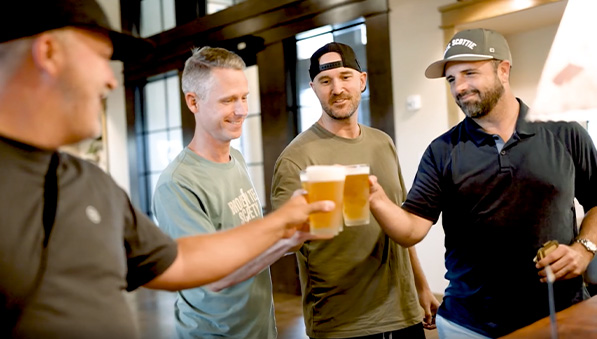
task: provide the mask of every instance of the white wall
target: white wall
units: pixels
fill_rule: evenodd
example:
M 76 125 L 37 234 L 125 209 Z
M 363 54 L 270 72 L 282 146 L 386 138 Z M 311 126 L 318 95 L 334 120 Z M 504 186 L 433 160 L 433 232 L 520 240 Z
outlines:
M 447 102 L 445 83 L 442 79 L 429 80 L 424 75 L 424 70 L 429 64 L 443 56 L 443 33 L 439 26 L 441 17 L 438 7 L 455 2 L 451 0 L 427 0 L 423 1 L 403 0 L 390 0 L 390 30 L 395 117 L 396 142 L 403 175 L 407 189 L 411 188 L 422 153 L 432 140 L 448 129 Z M 444 258 L 444 232 L 440 222 L 434 226 L 424 240 L 416 246 L 419 259 L 427 277 L 431 290 L 435 293 L 443 293 L 448 281 L 443 278 L 445 273 Z M 410 112 L 406 110 L 406 98 L 410 95 L 421 95 L 421 107 L 418 111 Z
M 130 194 L 130 187 L 127 144 L 125 101 L 125 97 L 123 83 L 123 64 L 119 61 L 112 61 L 111 65 L 120 86 L 110 94 L 107 99 L 107 131 L 106 135 L 107 141 L 108 169 L 110 174 L 114 179 L 126 192 Z M 113 28 L 120 30 L 121 26 L 119 1 L 111 0 L 98 0 L 98 3 L 102 6 L 108 17 Z
M 513 65 L 511 72 L 511 86 L 515 95 L 523 100 L 527 105 L 531 105 L 535 99 L 537 86 L 548 54 L 556 33 L 558 25 L 556 24 L 514 34 L 510 34 L 505 36 L 509 44 L 512 53 Z
M 445 79 L 426 79 L 423 72 L 431 62 L 442 58 L 444 49 L 443 32 L 440 27 L 441 17 L 438 7 L 455 3 L 455 0 L 389 0 L 390 8 L 390 27 L 393 87 L 394 93 L 396 141 L 403 174 L 407 188 L 411 188 L 421 156 L 430 142 L 449 128 L 447 116 L 447 100 L 453 100 L 446 92 Z M 511 77 L 511 85 L 515 95 L 520 96 L 528 105 L 533 102 L 541 71 L 557 29 L 557 25 L 551 25 L 505 36 L 510 44 L 514 64 Z M 444 259 L 444 233 L 440 219 L 423 241 L 416 246 L 419 258 L 433 292 L 443 294 L 448 282 L 444 277 L 445 272 Z M 410 95 L 420 95 L 422 105 L 420 110 L 413 112 L 406 111 L 406 98 Z

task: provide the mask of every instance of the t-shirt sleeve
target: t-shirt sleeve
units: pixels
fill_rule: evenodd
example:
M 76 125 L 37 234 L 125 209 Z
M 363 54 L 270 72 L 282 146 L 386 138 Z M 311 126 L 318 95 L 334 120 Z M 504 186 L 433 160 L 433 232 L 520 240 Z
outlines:
M 206 210 L 205 204 L 201 201 L 200 197 L 189 188 L 172 180 L 160 184 L 156 187 L 153 199 L 153 210 L 159 226 L 163 231 L 175 239 L 182 237 L 200 234 L 213 233 L 217 231 Z
M 415 177 L 413 185 L 408 194 L 406 200 L 402 206 L 405 210 L 416 215 L 431 221 L 435 224 L 438 220 L 441 212 L 441 175 L 432 147 L 433 143 L 426 150 L 419 165 L 417 173 Z
M 301 188 L 300 176 L 299 175 L 301 168 L 293 162 L 282 157 L 275 165 L 272 183 L 271 201 L 273 209 L 277 209 L 290 199 L 295 190 Z
M 127 290 L 131 291 L 145 284 L 161 274 L 173 263 L 178 254 L 177 245 L 172 239 L 165 234 L 144 214 L 132 206 L 129 201 L 131 214 L 126 221 L 124 238 L 127 257 Z

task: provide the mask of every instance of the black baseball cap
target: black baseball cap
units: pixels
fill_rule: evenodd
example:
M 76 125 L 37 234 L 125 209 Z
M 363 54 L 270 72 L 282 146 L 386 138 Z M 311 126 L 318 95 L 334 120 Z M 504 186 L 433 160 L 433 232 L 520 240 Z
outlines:
M 312 81 L 320 72 L 330 69 L 342 67 L 352 68 L 362 73 L 361 68 L 354 52 L 352 48 L 345 44 L 334 42 L 327 44 L 320 48 L 311 56 L 309 72 Z M 319 60 L 324 54 L 334 52 L 339 54 L 342 60 L 324 64 L 319 64 Z
M 36 1 L 14 0 L 7 0 L 0 7 L 0 43 L 31 36 L 47 31 L 69 26 L 101 32 L 106 34 L 112 41 L 114 47 L 113 60 L 128 60 L 141 58 L 151 52 L 155 46 L 151 41 L 116 31 L 111 26 L 105 13 L 95 0 L 42 0 Z
M 426 78 L 440 78 L 445 76 L 445 64 L 452 61 L 476 61 L 496 59 L 497 60 L 508 60 L 512 64 L 512 58 L 508 44 L 504 36 L 497 32 L 492 30 L 481 28 L 464 30 L 457 33 L 452 37 L 445 50 L 443 59 L 435 62 L 428 66 L 425 72 Z

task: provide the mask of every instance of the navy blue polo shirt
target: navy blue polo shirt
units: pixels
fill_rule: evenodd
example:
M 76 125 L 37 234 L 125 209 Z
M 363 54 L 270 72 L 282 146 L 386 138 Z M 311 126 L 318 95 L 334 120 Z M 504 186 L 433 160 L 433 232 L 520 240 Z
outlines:
M 447 279 L 449 283 L 439 313 L 443 317 L 490 337 L 497 337 L 529 324 L 549 314 L 546 284 L 540 282 L 533 258 L 544 242 L 554 239 L 564 244 L 571 244 L 577 234 L 574 201 L 575 195 L 586 211 L 597 205 L 597 152 L 586 130 L 576 123 L 558 122 L 528 122 L 524 118 L 529 108 L 519 99 L 520 111 L 514 134 L 498 152 L 495 139 L 470 118 L 466 118 L 456 126 L 433 141 L 424 153 L 413 185 L 403 206 L 405 210 L 436 223 L 441 212 L 445 236 Z M 582 277 L 555 282 L 556 308 L 563 309 L 583 299 Z

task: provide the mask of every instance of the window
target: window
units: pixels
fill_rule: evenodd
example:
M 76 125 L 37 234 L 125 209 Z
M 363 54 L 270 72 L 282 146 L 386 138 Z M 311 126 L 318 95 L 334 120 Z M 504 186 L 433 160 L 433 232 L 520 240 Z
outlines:
M 175 0 L 142 0 L 141 5 L 140 32 L 140 37 L 148 37 L 157 34 L 175 27 L 176 26 L 175 11 Z
M 207 0 L 207 8 L 206 13 L 208 14 L 212 14 L 222 10 L 226 8 L 242 2 L 246 0 Z
M 140 148 L 138 152 L 140 198 L 141 208 L 147 215 L 153 216 L 151 205 L 154 190 L 160 174 L 182 149 L 182 139 L 180 89 L 178 73 L 172 72 L 149 79 L 143 90 L 144 106 L 144 114 L 136 119 L 136 130 L 137 144 Z
M 263 149 L 262 144 L 261 119 L 260 91 L 259 84 L 258 67 L 255 65 L 246 68 L 245 72 L 249 85 L 248 108 L 248 115 L 243 124 L 243 130 L 240 138 L 231 141 L 231 146 L 237 149 L 242 153 L 247 165 L 250 177 L 256 190 L 263 208 L 266 209 L 266 203 L 264 175 Z
M 346 44 L 352 47 L 360 64 L 364 71 L 367 70 L 366 47 L 367 42 L 366 33 L 366 27 L 364 23 L 364 18 L 342 24 L 336 25 L 329 25 L 304 32 L 296 36 L 297 61 L 296 74 L 299 122 L 298 123 L 300 132 L 304 131 L 319 119 L 322 111 L 319 101 L 310 87 L 310 79 L 308 70 L 310 65 L 310 56 L 318 49 L 327 43 L 332 42 L 338 42 Z M 361 101 L 358 112 L 358 122 L 366 125 L 370 125 L 369 99 L 369 91 L 368 86 L 362 94 Z

